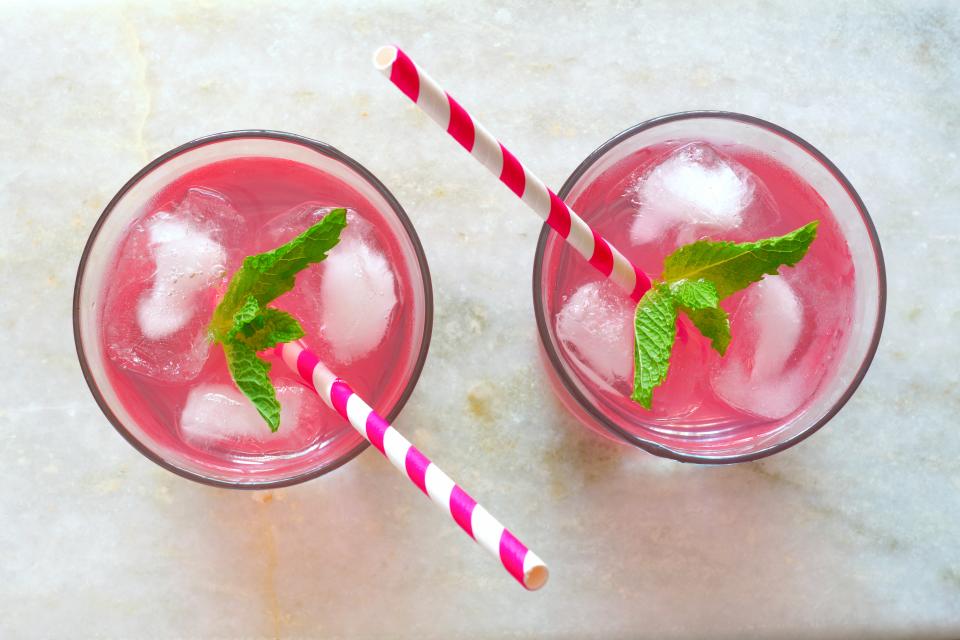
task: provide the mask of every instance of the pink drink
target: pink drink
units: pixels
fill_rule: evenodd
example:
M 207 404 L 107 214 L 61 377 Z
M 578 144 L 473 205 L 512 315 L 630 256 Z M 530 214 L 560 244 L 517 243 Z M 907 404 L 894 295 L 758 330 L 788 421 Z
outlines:
M 273 249 L 308 228 L 333 207 L 348 208 L 348 224 L 327 260 L 300 273 L 295 288 L 271 304 L 295 315 L 306 331 L 305 344 L 383 413 L 395 415 L 412 389 L 424 357 L 429 316 L 427 276 L 419 245 L 404 215 L 378 182 L 344 156 L 309 141 L 252 135 L 250 140 L 228 139 L 186 149 L 183 154 L 204 154 L 181 167 L 151 193 L 140 193 L 141 202 L 115 240 L 111 254 L 104 264 L 106 278 L 97 295 L 97 344 L 104 381 L 113 395 L 110 410 L 122 409 L 121 430 L 160 462 L 194 479 L 254 486 L 293 482 L 337 466 L 362 449 L 365 442 L 270 352 L 260 354 L 274 365 L 270 373 L 281 405 L 281 425 L 274 434 L 233 384 L 220 346 L 209 343 L 205 328 L 227 282 L 245 256 Z M 227 148 L 211 155 L 210 144 Z
M 702 461 L 730 461 L 767 453 L 808 429 L 811 416 L 825 417 L 821 401 L 839 381 L 848 378 L 851 335 L 864 330 L 855 322 L 862 311 L 864 290 L 869 291 L 869 263 L 863 259 L 861 282 L 845 229 L 821 193 L 783 159 L 793 158 L 774 145 L 770 153 L 754 140 L 745 145 L 725 130 L 705 139 L 675 127 L 664 136 L 650 136 L 649 145 L 630 138 L 608 150 L 568 183 L 574 186 L 566 199 L 589 224 L 653 277 L 659 276 L 664 257 L 681 245 L 703 238 L 744 242 L 782 234 L 819 219 L 818 235 L 806 257 L 794 268 L 786 268 L 721 303 L 730 314 L 732 342 L 723 358 L 681 313 L 686 336 L 676 340 L 667 381 L 654 391 L 652 410 L 647 411 L 629 399 L 633 378 L 633 304 L 625 295 L 553 237 L 542 239 L 535 278 L 535 301 L 553 382 L 565 404 L 588 426 L 671 457 Z

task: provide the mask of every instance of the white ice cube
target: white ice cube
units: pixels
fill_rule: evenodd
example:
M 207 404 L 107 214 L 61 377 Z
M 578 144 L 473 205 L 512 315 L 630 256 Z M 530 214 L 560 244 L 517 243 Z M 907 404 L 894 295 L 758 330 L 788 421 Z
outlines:
M 753 378 L 767 378 L 778 375 L 784 368 L 790 356 L 796 348 L 803 325 L 802 308 L 800 301 L 785 278 L 775 276 L 765 278 L 754 286 L 748 295 L 751 312 L 747 319 L 756 333 L 756 339 L 752 373 Z
M 188 220 L 161 212 L 154 216 L 147 224 L 150 248 L 156 263 L 152 286 L 138 301 L 137 317 L 141 332 L 147 339 L 158 340 L 171 335 L 185 326 L 196 312 L 196 299 L 198 294 L 207 289 L 223 276 L 225 271 L 226 253 L 222 245 L 212 239 L 208 233 L 198 228 Z
M 225 254 L 225 247 L 233 246 L 243 233 L 244 220 L 223 196 L 208 189 L 190 188 L 180 201 L 167 203 L 156 212 L 137 221 L 121 246 L 118 265 L 106 295 L 104 314 L 104 334 L 110 359 L 125 370 L 147 376 L 156 381 L 180 383 L 194 379 L 203 369 L 209 350 L 206 327 L 217 299 L 216 282 L 225 269 L 233 269 L 241 257 Z
M 752 175 L 746 168 L 709 145 L 701 143 L 692 143 L 680 147 L 638 181 L 630 192 L 639 208 L 631 226 L 631 240 L 637 244 L 647 243 L 680 226 L 691 232 L 715 231 L 733 229 L 740 224 L 744 210 L 749 206 L 754 196 L 755 187 Z
M 331 346 L 335 358 L 342 363 L 348 363 L 369 353 L 380 343 L 386 333 L 393 310 L 397 304 L 395 277 L 386 258 L 358 236 L 347 236 L 331 251 L 323 264 L 322 279 L 320 286 L 320 312 L 323 337 Z
M 381 342 L 386 333 L 393 310 L 397 303 L 396 278 L 380 247 L 375 226 L 354 210 L 347 208 L 347 227 L 341 232 L 340 241 L 330 252 L 324 261 L 298 274 L 296 290 L 304 295 L 287 296 L 279 303 L 300 320 L 310 342 L 333 360 L 345 365 L 368 354 Z M 326 216 L 334 208 L 320 202 L 305 202 L 274 217 L 263 228 L 260 235 L 273 246 L 289 240 Z
M 790 357 L 797 348 L 803 327 L 803 306 L 787 280 L 781 276 L 768 276 L 748 289 L 731 322 L 732 339 L 729 348 L 712 377 L 712 386 L 717 395 L 730 405 L 755 415 L 770 419 L 779 419 L 793 412 L 809 393 L 801 372 L 790 368 Z
M 321 220 L 336 207 L 329 206 L 321 203 L 312 201 L 300 204 L 270 219 L 263 227 L 259 233 L 267 246 L 272 248 L 289 241 Z M 353 237 L 362 238 L 368 240 L 372 232 L 372 225 L 361 217 L 355 210 L 348 208 L 346 212 L 347 225 L 341 234 L 341 240 Z
M 277 398 L 281 405 L 280 428 L 276 433 L 272 431 L 253 405 L 235 386 L 226 384 L 203 384 L 190 389 L 180 420 L 180 431 L 185 440 L 194 444 L 208 444 L 227 441 L 244 441 L 265 442 L 282 436 L 286 437 L 300 426 L 304 403 L 309 392 L 305 387 L 290 385 L 277 387 Z
M 632 376 L 634 331 L 632 325 L 633 309 L 628 298 L 607 281 L 589 283 L 581 286 L 568 298 L 557 316 L 556 335 L 581 362 L 603 380 L 612 385 L 627 380 Z

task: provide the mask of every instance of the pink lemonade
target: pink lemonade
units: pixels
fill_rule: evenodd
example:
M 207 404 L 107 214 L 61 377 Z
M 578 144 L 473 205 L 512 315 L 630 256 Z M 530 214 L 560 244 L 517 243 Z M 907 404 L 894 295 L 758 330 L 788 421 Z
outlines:
M 343 462 L 362 448 L 363 440 L 270 351 L 260 355 L 272 363 L 270 374 L 281 406 L 281 426 L 275 434 L 232 382 L 221 347 L 210 342 L 206 327 L 228 281 L 245 256 L 271 250 L 297 236 L 335 207 L 347 208 L 347 226 L 326 260 L 298 274 L 296 287 L 270 304 L 296 316 L 307 334 L 303 341 L 334 371 L 384 414 L 399 407 L 409 393 L 425 354 L 426 275 L 418 243 L 377 193 L 348 174 L 359 166 L 337 167 L 335 176 L 312 163 L 295 160 L 300 150 L 285 157 L 231 154 L 185 170 L 148 197 L 123 230 L 107 266 L 108 275 L 99 295 L 99 346 L 106 380 L 126 416 L 124 427 L 135 423 L 139 441 L 177 470 L 186 470 L 191 477 L 234 484 L 283 483 Z
M 771 447 L 785 425 L 796 425 L 811 404 L 835 380 L 855 324 L 857 272 L 846 236 L 830 206 L 812 185 L 791 168 L 756 147 L 727 141 L 674 135 L 593 166 L 576 183 L 567 201 L 590 225 L 654 278 L 659 277 L 664 258 L 680 246 L 702 238 L 746 242 L 783 234 L 818 219 L 818 234 L 806 257 L 794 268 L 782 267 L 778 276 L 771 276 L 724 300 L 721 305 L 730 314 L 732 342 L 722 358 L 682 313 L 667 380 L 654 391 L 652 409 L 648 411 L 629 399 L 633 381 L 633 305 L 628 296 L 552 237 L 542 241 L 541 298 L 536 300 L 549 334 L 543 340 L 555 365 L 551 377 L 566 405 L 585 423 L 607 435 L 614 433 L 670 457 L 723 461 Z

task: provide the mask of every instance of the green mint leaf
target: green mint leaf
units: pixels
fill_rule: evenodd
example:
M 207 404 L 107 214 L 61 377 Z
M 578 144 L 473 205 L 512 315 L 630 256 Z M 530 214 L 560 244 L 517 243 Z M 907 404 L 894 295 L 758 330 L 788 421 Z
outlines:
M 677 314 L 675 302 L 669 288 L 661 283 L 648 290 L 637 305 L 635 314 L 634 389 L 631 398 L 646 408 L 651 409 L 653 389 L 663 383 L 668 371 L 670 357 L 675 335 Z
M 710 339 L 712 347 L 722 356 L 729 345 L 731 338 L 729 317 L 726 311 L 718 307 L 713 308 L 691 309 L 683 307 L 682 311 L 693 323 L 702 335 Z
M 693 310 L 717 307 L 719 303 L 719 297 L 715 284 L 703 278 L 695 281 L 683 280 L 671 284 L 671 292 L 678 305 Z
M 339 242 L 340 234 L 346 224 L 346 210 L 341 208 L 332 210 L 320 221 L 289 242 L 271 251 L 245 258 L 240 269 L 232 277 L 223 298 L 214 311 L 208 330 L 213 340 L 221 344 L 226 356 L 228 367 L 236 385 L 247 397 L 274 432 L 280 427 L 280 408 L 275 389 L 269 377 L 270 364 L 259 357 L 256 352 L 303 337 L 304 332 L 297 320 L 286 312 L 266 306 L 270 302 L 293 288 L 296 275 L 307 266 L 325 260 L 328 251 Z
M 256 351 L 260 351 L 271 348 L 279 344 L 293 341 L 303 337 L 304 331 L 296 319 L 289 314 L 281 310 L 268 307 L 240 328 L 234 338 Z
M 331 211 L 320 221 L 289 242 L 271 251 L 246 257 L 240 269 L 234 274 L 220 303 L 215 310 L 210 325 L 210 330 L 215 340 L 223 342 L 233 325 L 234 318 L 251 296 L 263 308 L 271 301 L 293 288 L 296 274 L 311 264 L 322 261 L 339 240 L 340 233 L 346 224 L 346 209 L 340 208 Z
M 705 279 L 715 284 L 720 300 L 758 280 L 767 274 L 776 274 L 779 267 L 784 265 L 793 266 L 805 255 L 816 234 L 818 221 L 814 221 L 785 235 L 748 243 L 715 242 L 703 240 L 681 247 L 666 258 L 664 263 L 663 280 L 667 282 Z
M 719 305 L 719 296 L 715 285 L 708 280 L 702 279 L 696 281 L 682 280 L 671 284 L 671 291 L 678 307 L 693 323 L 704 336 L 711 339 L 713 348 L 723 355 L 731 339 L 728 314 Z
M 244 393 L 267 423 L 273 432 L 278 431 L 280 420 L 280 406 L 276 396 L 275 389 L 268 375 L 271 365 L 257 356 L 256 350 L 239 341 L 231 341 L 223 345 L 229 369 L 236 385 Z
M 714 349 L 723 356 L 731 341 L 729 315 L 719 305 L 721 300 L 768 275 L 776 274 L 781 266 L 793 266 L 804 257 L 816 235 L 818 221 L 814 221 L 785 235 L 747 243 L 718 242 L 703 240 L 679 248 L 665 259 L 662 281 L 656 282 L 638 303 L 635 314 L 634 387 L 631 398 L 646 408 L 651 409 L 653 390 L 666 379 L 675 335 L 678 310 L 682 311 L 705 337 L 709 338 Z
M 238 331 L 249 323 L 260 313 L 261 309 L 260 305 L 253 296 L 249 296 L 241 307 L 234 313 L 232 325 L 226 335 L 227 340 L 231 339 L 236 335 Z

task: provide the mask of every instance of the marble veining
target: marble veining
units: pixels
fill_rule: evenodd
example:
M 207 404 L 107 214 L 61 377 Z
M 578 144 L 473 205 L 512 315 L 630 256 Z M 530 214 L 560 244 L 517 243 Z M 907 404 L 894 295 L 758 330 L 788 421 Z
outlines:
M 0 638 L 672 637 L 841 637 L 960 634 L 960 443 L 956 416 L 960 410 L 960 215 L 960 7 L 950 2 L 585 2 L 535 3 L 329 2 L 230 3 L 210 2 L 6 2 L 0 8 L 0 324 L 5 380 L 0 390 Z M 378 175 L 406 207 L 422 238 L 434 277 L 436 309 L 432 347 L 423 378 L 397 425 L 551 564 L 552 580 L 543 591 L 528 595 L 370 451 L 327 477 L 285 490 L 255 493 L 211 489 L 173 476 L 141 457 L 110 428 L 84 386 L 73 348 L 70 318 L 73 277 L 85 238 L 109 197 L 150 158 L 199 135 L 241 127 L 287 130 L 322 139 L 350 154 Z M 529 285 L 538 221 L 370 68 L 371 52 L 386 41 L 404 46 L 555 189 L 590 150 L 621 129 L 656 115 L 694 108 L 730 109 L 770 119 L 809 140 L 835 162 L 856 186 L 877 223 L 887 261 L 889 294 L 886 328 L 876 361 L 858 393 L 832 423 L 806 442 L 770 459 L 732 467 L 708 468 L 672 463 L 595 437 L 569 418 L 552 395 L 539 361 Z

